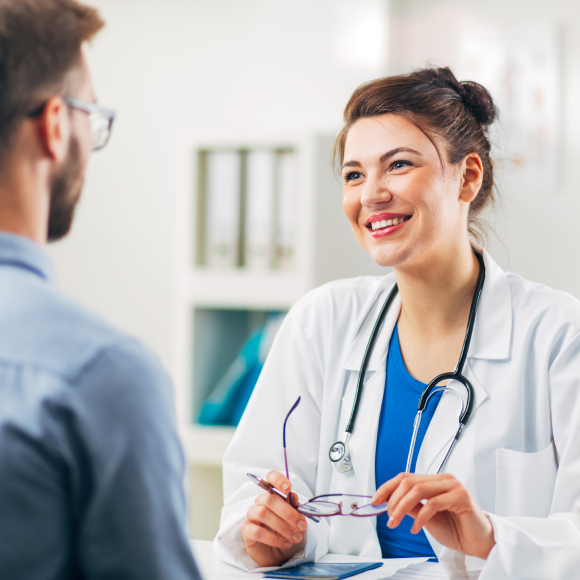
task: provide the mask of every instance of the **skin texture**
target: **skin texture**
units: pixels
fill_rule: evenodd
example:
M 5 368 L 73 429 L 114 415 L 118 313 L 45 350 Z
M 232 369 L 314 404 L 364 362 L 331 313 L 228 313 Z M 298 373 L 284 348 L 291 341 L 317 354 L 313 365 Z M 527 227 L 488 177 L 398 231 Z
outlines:
M 63 214 L 69 213 L 68 226 L 72 220 L 74 208 L 80 196 L 84 178 L 84 172 L 91 153 L 90 121 L 85 113 L 70 109 L 59 96 L 49 96 L 42 114 L 35 118 L 25 118 L 17 130 L 11 150 L 0 171 L 0 230 L 26 237 L 41 245 L 47 244 L 53 195 L 58 193 L 59 228 L 60 237 L 69 230 L 63 224 Z M 89 102 L 95 101 L 89 70 L 83 57 L 81 69 L 71 72 L 63 94 Z
M 403 117 L 388 114 L 372 118 L 363 118 L 354 123 L 347 135 L 343 170 L 343 209 L 357 239 L 378 264 L 394 268 L 402 301 L 398 327 L 401 350 L 406 367 L 415 378 L 426 383 L 440 373 L 453 370 L 459 356 L 466 328 L 469 311 L 479 272 L 479 265 L 472 251 L 467 232 L 469 203 L 477 196 L 482 183 L 483 167 L 478 154 L 468 154 L 457 166 L 447 162 L 445 144 L 434 137 L 435 146 L 423 132 Z M 400 475 L 380 486 L 373 499 L 374 504 L 388 501 L 391 527 L 396 527 L 407 513 L 415 519 L 414 534 L 424 526 L 441 544 L 470 555 L 486 558 L 495 543 L 491 523 L 461 484 L 450 475 Z M 291 538 L 303 517 L 280 498 L 262 493 L 257 499 L 242 527 L 242 535 L 249 555 L 261 566 L 280 565 L 304 546 L 305 536 Z M 367 227 L 368 221 L 384 212 L 411 218 L 389 235 L 374 237 Z M 268 481 L 286 493 L 290 491 L 290 482 L 280 472 L 269 472 Z

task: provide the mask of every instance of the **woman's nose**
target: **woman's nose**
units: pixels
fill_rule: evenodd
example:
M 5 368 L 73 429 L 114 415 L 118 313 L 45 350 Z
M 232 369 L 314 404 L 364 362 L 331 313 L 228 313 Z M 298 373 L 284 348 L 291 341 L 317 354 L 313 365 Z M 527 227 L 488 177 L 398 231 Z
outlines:
M 377 175 L 375 176 L 368 176 L 364 186 L 361 198 L 361 205 L 371 208 L 378 206 L 382 206 L 392 200 L 392 195 L 388 187 L 387 181 L 383 176 Z

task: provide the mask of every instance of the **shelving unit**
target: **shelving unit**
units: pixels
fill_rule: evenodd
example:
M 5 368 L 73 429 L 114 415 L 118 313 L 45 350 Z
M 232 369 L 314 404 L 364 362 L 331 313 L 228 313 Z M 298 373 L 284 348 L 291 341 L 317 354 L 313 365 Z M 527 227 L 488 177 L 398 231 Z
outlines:
M 194 423 L 204 399 L 233 360 L 239 348 L 252 329 L 262 323 L 268 312 L 285 312 L 309 290 L 331 280 L 366 274 L 384 275 L 385 271 L 377 266 L 355 240 L 341 207 L 341 185 L 331 166 L 332 136 L 279 133 L 262 134 L 252 131 L 250 135 L 199 135 L 184 140 L 182 185 L 176 233 L 178 264 L 176 280 L 177 304 L 175 315 L 176 343 L 176 403 L 179 428 L 190 469 L 191 529 L 198 539 L 211 539 L 217 530 L 221 505 L 221 460 L 234 432 L 231 427 L 207 427 Z M 259 148 L 293 151 L 295 155 L 296 179 L 296 234 L 294 242 L 294 266 L 292 270 L 252 270 L 245 268 L 218 269 L 200 266 L 198 244 L 199 204 L 197 199 L 200 181 L 199 168 L 200 153 L 218 149 L 252 150 Z M 195 500 L 203 496 L 203 505 Z

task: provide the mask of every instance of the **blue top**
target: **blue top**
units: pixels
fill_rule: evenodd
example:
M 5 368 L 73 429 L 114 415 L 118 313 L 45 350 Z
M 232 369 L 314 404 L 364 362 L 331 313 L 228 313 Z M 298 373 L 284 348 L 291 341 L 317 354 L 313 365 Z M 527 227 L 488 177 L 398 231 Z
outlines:
M 403 361 L 398 337 L 398 327 L 395 326 L 390 343 L 387 361 L 387 368 L 385 386 L 378 429 L 375 464 L 376 488 L 405 470 L 413 432 L 413 427 L 420 395 L 427 386 L 411 376 L 407 370 Z M 377 531 L 383 558 L 431 557 L 435 555 L 423 530 L 414 536 L 410 531 L 414 521 L 410 516 L 406 516 L 396 529 L 387 528 L 388 513 L 377 516 Z M 411 472 L 414 472 L 417 458 L 424 436 L 441 396 L 441 391 L 432 397 L 426 410 L 423 414 L 417 437 L 411 465 Z
M 185 503 L 182 488 L 184 461 L 176 432 L 170 381 L 154 358 L 141 344 L 117 331 L 56 290 L 51 264 L 43 249 L 28 239 L 0 232 L 0 579 L 59 580 L 108 578 L 198 580 L 199 576 L 184 530 Z

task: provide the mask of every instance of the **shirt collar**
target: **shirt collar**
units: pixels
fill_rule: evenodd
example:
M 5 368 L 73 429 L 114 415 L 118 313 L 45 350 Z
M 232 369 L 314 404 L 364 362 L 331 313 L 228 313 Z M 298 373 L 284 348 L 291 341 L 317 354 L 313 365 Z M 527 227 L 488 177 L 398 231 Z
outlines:
M 55 275 L 53 267 L 47 254 L 43 248 L 28 238 L 4 232 L 0 232 L 0 265 L 8 265 L 25 269 L 37 275 L 50 283 L 55 283 Z

